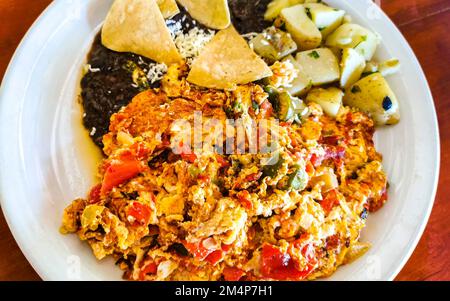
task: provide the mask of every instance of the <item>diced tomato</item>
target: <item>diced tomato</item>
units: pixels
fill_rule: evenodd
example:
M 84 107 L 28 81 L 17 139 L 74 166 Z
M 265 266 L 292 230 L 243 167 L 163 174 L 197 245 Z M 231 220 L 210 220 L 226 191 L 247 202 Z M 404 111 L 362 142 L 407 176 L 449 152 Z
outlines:
M 156 274 L 157 272 L 158 265 L 156 263 L 152 262 L 149 263 L 148 263 L 142 268 L 141 269 L 139 275 L 139 280 L 144 280 L 146 275 L 151 274 Z
M 183 160 L 188 162 L 190 163 L 194 163 L 197 158 L 196 154 L 194 153 L 181 153 L 181 156 Z
M 111 189 L 121 184 L 134 177 L 142 171 L 141 163 L 135 158 L 128 157 L 130 158 L 124 158 L 119 160 L 115 160 L 110 163 L 107 167 L 104 175 L 101 190 L 101 194 L 104 195 L 108 193 Z
M 280 122 L 280 126 L 284 127 L 288 127 L 288 126 L 292 125 L 292 121 L 288 122 Z
M 189 146 L 185 144 L 182 142 L 179 143 L 180 151 L 180 155 L 183 160 L 188 162 L 190 163 L 194 163 L 197 158 L 196 154 L 192 152 L 192 151 Z
M 233 246 L 233 244 L 225 245 L 227 244 L 222 244 L 222 245 L 221 247 L 224 252 L 226 252 L 230 251 Z
M 251 198 L 250 193 L 246 190 L 244 190 L 237 193 L 237 197 L 241 205 L 246 209 L 251 210 L 253 207 L 253 203 L 251 202 Z
M 303 274 L 303 279 L 307 276 L 316 268 L 317 264 L 317 260 L 315 251 L 314 246 L 310 243 L 306 243 L 305 240 L 308 236 L 301 236 L 299 239 L 291 243 L 288 252 L 293 259 L 297 269 Z M 300 255 L 305 259 L 301 261 L 296 259 Z M 303 262 L 300 267 L 299 262 Z
M 199 175 L 198 175 L 197 179 L 201 182 L 206 183 L 204 184 L 209 184 L 211 181 L 211 179 L 209 175 L 201 174 Z
M 100 202 L 101 198 L 101 189 L 102 185 L 101 184 L 97 184 L 99 185 L 94 186 L 91 190 L 89 194 L 88 199 L 89 204 L 94 204 Z
M 137 158 L 141 160 L 146 159 L 147 156 L 149 155 L 150 151 L 146 146 L 144 143 L 140 142 L 132 145 L 131 148 L 135 154 Z
M 223 275 L 225 280 L 228 281 L 239 281 L 245 274 L 246 273 L 242 270 L 238 268 L 232 267 L 225 267 L 223 270 Z
M 327 150 L 327 155 L 328 157 L 336 160 L 338 159 L 342 159 L 345 155 L 345 148 L 341 146 L 336 146 L 338 147 L 335 147 L 331 150 Z
M 148 206 L 139 202 L 134 201 L 127 209 L 127 215 L 132 217 L 134 220 L 133 225 L 148 225 L 150 220 L 151 212 L 151 208 Z
M 210 264 L 214 265 L 222 260 L 224 256 L 224 252 L 221 250 L 216 250 L 212 252 L 205 258 L 205 261 L 209 262 Z
M 323 160 L 323 157 L 319 156 L 315 154 L 312 154 L 310 158 L 310 162 L 312 163 L 314 167 L 316 167 L 320 166 Z
M 338 247 L 340 243 L 340 236 L 339 234 L 335 234 L 328 237 L 327 236 L 326 243 L 326 249 L 329 250 L 334 249 Z
M 300 270 L 296 268 L 296 264 L 288 253 L 283 253 L 278 247 L 268 244 L 264 244 L 262 248 L 261 255 L 261 273 L 263 277 L 271 279 L 280 280 L 301 280 L 305 278 L 312 270 L 308 268 L 304 270 Z
M 184 241 L 183 244 L 188 251 L 195 257 L 203 260 L 204 259 L 210 254 L 216 250 L 214 250 L 208 249 L 204 247 L 202 241 L 198 243 L 190 243 L 186 241 Z
M 346 117 L 346 121 L 350 123 L 353 122 L 353 115 L 350 111 L 349 113 L 347 113 Z
M 259 173 L 254 173 L 247 176 L 245 177 L 246 181 L 250 182 L 259 180 L 262 175 L 262 172 L 257 172 Z
M 338 193 L 335 189 L 331 190 L 330 190 L 325 197 L 320 203 L 320 204 L 325 212 L 326 215 L 328 215 L 334 207 L 338 205 L 339 204 Z
M 308 161 L 305 167 L 305 169 L 308 175 L 312 175 L 315 171 L 315 169 L 313 165 L 310 161 Z
M 221 167 L 226 167 L 230 166 L 230 163 L 223 157 L 219 155 L 217 155 L 216 158 L 217 162 L 219 163 Z
M 260 106 L 260 114 L 261 114 L 263 118 L 267 118 L 272 116 L 273 112 L 273 108 L 271 103 L 267 100 L 265 100 Z
M 337 146 L 335 147 L 331 146 L 329 147 L 325 147 L 325 155 L 321 155 L 313 154 L 311 155 L 310 160 L 314 167 L 317 167 L 321 165 L 324 160 L 331 159 L 338 161 L 343 158 L 345 157 L 345 148 L 341 146 Z
M 370 212 L 375 212 L 381 208 L 384 205 L 388 198 L 388 195 L 387 188 L 384 188 L 382 192 L 380 197 L 377 199 L 373 198 L 369 198 L 369 201 L 368 208 Z

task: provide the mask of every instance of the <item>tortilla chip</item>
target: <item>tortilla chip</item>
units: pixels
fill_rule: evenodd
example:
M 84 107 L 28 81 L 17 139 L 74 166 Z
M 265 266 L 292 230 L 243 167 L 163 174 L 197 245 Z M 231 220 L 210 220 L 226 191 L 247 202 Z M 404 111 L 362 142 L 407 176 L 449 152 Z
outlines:
M 187 79 L 190 82 L 199 86 L 218 89 L 232 89 L 238 84 L 246 84 L 272 75 L 272 71 L 260 57 L 251 50 L 244 38 L 240 36 L 233 26 L 230 27 L 217 33 L 211 41 L 207 44 L 193 64 Z
M 102 42 L 105 47 L 118 52 L 130 52 L 147 57 L 159 63 L 169 64 L 180 62 L 182 59 L 174 43 L 163 17 L 155 0 L 115 0 L 106 18 L 102 31 Z
M 230 13 L 227 0 L 214 0 L 210 1 L 202 0 L 177 0 L 182 6 L 186 8 L 191 17 L 206 26 L 213 29 L 225 29 L 231 24 L 231 20 Z
M 180 11 L 177 4 L 175 0 L 157 0 L 157 3 L 162 14 L 164 18 L 168 19 L 171 18 L 179 13 Z

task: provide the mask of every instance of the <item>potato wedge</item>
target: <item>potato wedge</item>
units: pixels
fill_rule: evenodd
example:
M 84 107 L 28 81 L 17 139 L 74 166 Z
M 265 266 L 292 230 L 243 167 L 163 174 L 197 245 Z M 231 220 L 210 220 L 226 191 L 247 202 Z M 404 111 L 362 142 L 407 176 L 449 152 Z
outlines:
M 290 87 L 285 87 L 285 88 L 291 95 L 296 96 L 301 96 L 308 92 L 312 86 L 312 82 L 310 78 L 303 70 L 301 66 L 295 59 L 292 55 L 288 55 L 283 61 L 289 61 L 299 73 L 292 83 Z
M 274 0 L 268 4 L 267 9 L 264 15 L 264 19 L 267 21 L 272 21 L 278 17 L 282 9 L 298 4 L 300 4 L 304 3 L 304 0 Z
M 300 4 L 287 8 L 283 9 L 280 14 L 281 19 L 285 24 L 287 31 L 291 34 L 293 39 L 297 43 L 298 49 L 303 50 L 313 49 L 319 46 L 322 40 L 322 36 L 320 32 L 316 26 L 308 16 L 305 7 Z
M 384 77 L 397 73 L 400 69 L 400 61 L 397 59 L 391 59 L 389 60 L 388 60 L 379 64 L 379 71 Z
M 353 107 L 355 107 L 371 115 L 377 125 L 390 125 L 398 123 L 400 119 L 399 106 L 397 98 L 385 79 L 379 72 L 376 72 L 363 78 L 347 89 L 344 96 L 344 104 Z
M 228 0 L 216 0 L 212 1 L 198 0 L 177 0 L 189 13 L 193 18 L 207 27 L 218 30 L 227 28 L 231 23 L 231 18 L 228 4 Z
M 311 79 L 312 85 L 317 86 L 334 82 L 339 80 L 340 74 L 339 65 L 338 61 L 336 57 L 330 49 L 326 48 L 317 48 L 317 49 L 300 52 L 297 54 L 296 59 L 299 64 L 306 75 Z
M 263 32 L 250 41 L 250 45 L 252 45 L 255 52 L 272 64 L 297 50 L 297 45 L 291 37 L 291 35 L 283 31 L 272 26 L 263 31 Z
M 320 31 L 323 38 L 325 38 L 339 27 L 343 23 L 343 19 L 346 12 L 343 10 L 336 9 L 321 3 L 305 3 L 304 6 L 308 10 L 312 20 Z
M 320 88 L 315 88 L 311 90 L 308 94 L 306 98 L 306 102 L 313 102 L 319 104 L 322 108 L 325 113 L 331 117 L 336 118 L 337 115 L 342 105 L 343 101 L 344 92 L 338 88 L 335 87 L 331 87 L 326 89 Z
M 351 48 L 343 49 L 342 59 L 340 65 L 341 69 L 341 73 L 340 84 L 342 88 L 347 88 L 353 84 L 360 79 L 366 65 L 365 58 L 359 53 L 355 50 Z
M 348 48 L 353 48 L 365 57 L 366 61 L 370 61 L 372 58 L 380 42 L 379 36 L 373 32 L 359 25 L 351 23 L 346 23 L 337 28 L 334 32 L 327 37 L 326 42 L 326 46 L 338 47 L 343 49 Z

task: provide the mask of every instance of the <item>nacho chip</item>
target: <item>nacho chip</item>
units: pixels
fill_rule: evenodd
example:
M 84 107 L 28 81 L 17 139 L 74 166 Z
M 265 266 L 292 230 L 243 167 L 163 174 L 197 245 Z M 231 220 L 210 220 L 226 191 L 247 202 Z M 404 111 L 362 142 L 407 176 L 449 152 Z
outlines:
M 173 41 L 164 19 L 155 0 L 115 0 L 106 18 L 102 31 L 102 42 L 105 47 L 118 52 L 130 52 L 147 57 L 159 63 L 164 63 L 168 65 L 181 61 L 182 59 Z
M 168 19 L 171 18 L 179 13 L 180 11 L 177 4 L 175 0 L 157 0 L 157 3 L 162 14 L 164 18 Z
M 193 63 L 192 68 L 188 76 L 187 80 L 192 83 L 203 87 L 219 89 L 231 89 L 238 84 L 246 84 L 272 75 L 272 71 L 262 59 L 251 50 L 244 38 L 240 36 L 233 26 L 230 27 L 217 33 L 211 41 L 207 44 L 198 57 Z
M 186 8 L 191 17 L 206 26 L 213 29 L 225 29 L 231 24 L 231 20 L 230 13 L 227 0 L 214 0 L 210 1 L 202 0 L 177 0 L 182 6 Z

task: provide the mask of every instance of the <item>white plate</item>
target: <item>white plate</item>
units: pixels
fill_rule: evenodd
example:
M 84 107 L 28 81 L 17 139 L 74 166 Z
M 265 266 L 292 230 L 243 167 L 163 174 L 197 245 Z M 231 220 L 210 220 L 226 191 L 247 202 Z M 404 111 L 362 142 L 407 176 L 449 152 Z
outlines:
M 93 182 L 94 166 L 97 159 L 87 133 L 81 126 L 81 109 L 76 101 L 80 72 L 91 43 L 113 0 L 55 0 L 35 23 L 16 52 L 3 81 L 0 94 L 0 122 L 1 204 L 10 228 L 22 251 L 40 276 L 46 280 L 121 280 L 121 271 L 109 260 L 97 262 L 87 245 L 79 241 L 75 235 L 63 236 L 58 233 L 62 211 L 73 199 L 84 196 Z M 407 42 L 389 19 L 371 1 L 351 0 L 329 0 L 329 4 L 345 9 L 354 17 L 355 21 L 380 33 L 384 40 L 377 54 L 379 59 L 400 58 L 402 63 L 401 73 L 388 78 L 401 103 L 402 120 L 399 125 L 379 130 L 376 135 L 377 148 L 384 154 L 384 164 L 390 180 L 389 201 L 379 212 L 370 216 L 361 240 L 372 242 L 373 247 L 364 257 L 349 265 L 340 268 L 331 280 L 391 280 L 398 273 L 414 249 L 423 231 L 429 216 L 435 195 L 439 166 L 439 136 L 433 100 L 423 72 Z

